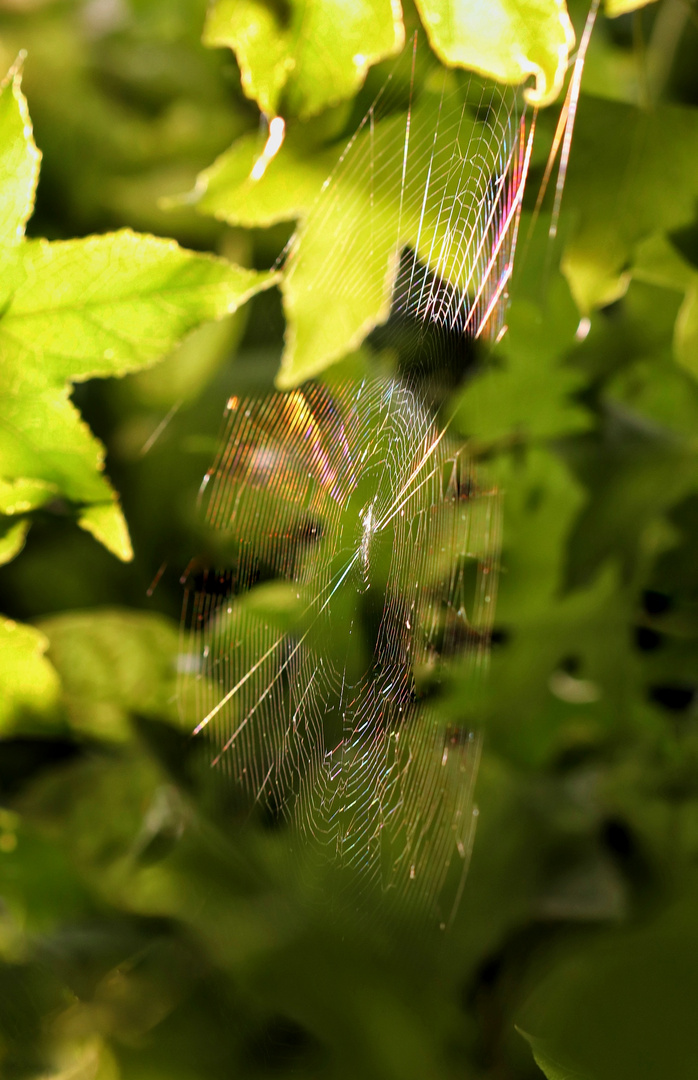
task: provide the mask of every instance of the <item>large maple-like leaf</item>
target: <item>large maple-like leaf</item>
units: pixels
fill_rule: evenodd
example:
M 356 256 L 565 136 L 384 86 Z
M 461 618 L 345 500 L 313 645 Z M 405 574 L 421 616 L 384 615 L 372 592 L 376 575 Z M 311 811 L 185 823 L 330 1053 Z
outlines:
M 20 88 L 21 69 L 14 67 L 0 91 L 0 363 L 0 513 L 18 515 L 59 496 L 77 505 L 79 523 L 122 559 L 131 557 L 129 536 L 114 493 L 102 470 L 105 453 L 70 400 L 72 383 L 98 376 L 114 376 L 148 366 L 167 354 L 178 341 L 202 322 L 223 317 L 276 280 L 273 273 L 257 273 L 215 257 L 188 252 L 172 241 L 125 231 L 59 243 L 24 239 L 24 229 L 32 209 L 40 156 L 35 146 L 26 103 Z

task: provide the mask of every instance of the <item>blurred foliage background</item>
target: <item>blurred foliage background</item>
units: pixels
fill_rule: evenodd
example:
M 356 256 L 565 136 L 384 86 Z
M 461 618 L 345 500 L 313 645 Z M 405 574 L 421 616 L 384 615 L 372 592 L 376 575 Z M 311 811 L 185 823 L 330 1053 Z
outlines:
M 213 453 L 227 396 L 267 390 L 278 369 L 284 326 L 278 291 L 265 292 L 231 317 L 202 326 L 159 366 L 118 380 L 94 380 L 77 386 L 72 397 L 107 449 L 106 469 L 121 498 L 136 557 L 122 564 L 77 527 L 71 506 L 58 500 L 34 512 L 24 551 L 0 571 L 1 610 L 44 631 L 61 688 L 57 704 L 0 710 L 0 1074 L 10 1080 L 38 1077 L 108 1080 L 190 1080 L 276 1076 L 529 1079 L 545 1074 L 601 1080 L 688 1080 L 698 1075 L 698 700 L 696 690 L 698 619 L 698 64 L 698 14 L 691 0 L 666 0 L 614 20 L 599 16 L 590 44 L 558 235 L 549 239 L 550 197 L 530 235 L 531 214 L 558 111 L 541 112 L 506 340 L 454 401 L 459 430 L 475 439 L 504 493 L 502 567 L 490 672 L 482 704 L 485 747 L 477 789 L 479 824 L 471 868 L 457 919 L 447 936 L 369 921 L 339 920 L 311 905 L 285 867 L 283 836 L 239 821 L 200 778 L 175 719 L 180 577 L 200 546 L 195 494 Z M 293 225 L 246 229 L 164 198 L 191 190 L 198 174 L 238 138 L 264 132 L 256 105 L 243 95 L 233 52 L 201 45 L 205 0 L 0 0 L 0 68 L 27 49 L 23 83 L 43 161 L 31 234 L 60 240 L 129 225 L 258 269 L 270 267 Z M 341 105 L 322 115 L 308 149 L 350 135 L 355 111 Z M 442 702 L 446 716 L 469 690 L 455 678 Z M 579 39 L 587 8 L 575 2 L 569 8 Z M 375 88 L 390 66 L 372 72 Z

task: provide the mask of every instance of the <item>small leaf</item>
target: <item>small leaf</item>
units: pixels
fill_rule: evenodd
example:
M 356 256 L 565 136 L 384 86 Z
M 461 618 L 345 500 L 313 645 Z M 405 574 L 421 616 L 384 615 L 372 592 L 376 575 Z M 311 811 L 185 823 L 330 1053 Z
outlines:
M 59 688 L 58 675 L 44 655 L 48 646 L 48 641 L 44 634 L 35 628 L 0 617 L 0 732 L 4 733 L 12 730 L 15 720 L 26 712 L 34 714 L 48 711 L 56 705 Z
M 21 66 L 22 56 L 8 73 L 0 88 L 0 246 L 18 243 L 23 237 L 26 224 L 32 212 L 41 156 L 33 140 L 32 127 L 25 98 L 21 91 Z
M 605 0 L 604 9 L 607 16 L 613 18 L 636 10 L 655 1 L 653 0 Z
M 534 1060 L 548 1080 L 590 1080 L 580 1073 L 563 1064 L 551 1055 L 545 1040 L 532 1036 L 517 1027 L 517 1031 L 530 1044 Z
M 399 3 L 392 0 L 354 0 L 349 4 L 340 0 L 288 0 L 288 20 L 282 20 L 273 5 L 262 0 L 218 0 L 210 10 L 203 37 L 204 43 L 210 46 L 229 46 L 234 52 L 240 69 L 243 89 L 267 115 L 274 116 L 279 110 L 282 94 L 290 111 L 302 117 L 307 117 L 353 95 L 363 84 L 368 67 L 400 51 L 404 43 L 404 27 Z
M 253 134 L 240 138 L 207 169 L 199 175 L 193 195 L 198 210 L 235 225 L 247 228 L 267 227 L 277 223 L 302 218 L 318 197 L 324 182 L 335 166 L 339 152 L 315 149 L 296 145 L 291 137 L 287 137 L 278 154 L 272 159 L 259 180 L 254 178 L 253 169 L 263 149 L 263 140 Z
M 0 531 L 0 565 L 4 565 L 13 559 L 23 548 L 30 523 L 28 520 L 23 520 L 6 527 L 4 531 Z
M 440 0 L 416 0 L 420 15 L 428 34 L 431 46 L 441 60 L 448 65 L 464 67 L 500 81 L 517 84 L 531 75 L 535 75 L 536 87 L 525 92 L 528 102 L 537 105 L 549 105 L 558 95 L 566 73 L 569 55 L 575 43 L 575 34 L 563 0 Z
M 118 558 L 123 561 L 130 561 L 133 557 L 133 551 L 125 520 L 116 502 L 98 503 L 92 505 L 83 511 L 78 518 L 78 524 L 93 536 Z

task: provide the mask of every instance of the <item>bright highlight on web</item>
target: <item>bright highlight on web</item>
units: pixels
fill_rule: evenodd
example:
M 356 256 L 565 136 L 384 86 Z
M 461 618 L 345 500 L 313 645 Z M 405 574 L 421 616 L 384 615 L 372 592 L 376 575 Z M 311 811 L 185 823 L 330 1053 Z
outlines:
M 470 718 L 446 724 L 433 703 L 441 679 L 451 665 L 477 679 L 487 660 L 495 601 L 500 501 L 438 414 L 448 390 L 462 380 L 480 336 L 494 341 L 502 330 L 531 143 L 530 130 L 511 92 L 446 73 L 442 87 L 410 85 L 409 107 L 395 108 L 390 84 L 374 104 L 291 244 L 285 261 L 287 308 L 314 296 L 313 266 L 323 266 L 323 287 L 311 333 L 299 323 L 293 347 L 332 357 L 347 340 L 379 358 L 374 370 L 391 372 L 337 384 L 330 368 L 323 380 L 258 400 L 229 400 L 223 444 L 201 490 L 205 516 L 225 550 L 224 565 L 201 576 L 187 594 L 185 618 L 194 670 L 183 689 L 196 700 L 196 736 L 208 743 L 211 764 L 224 773 L 247 806 L 288 825 L 300 862 L 311 851 L 352 871 L 347 878 L 394 896 L 402 908 L 429 913 L 446 926 L 458 904 L 472 845 L 475 817 L 473 794 L 481 741 Z

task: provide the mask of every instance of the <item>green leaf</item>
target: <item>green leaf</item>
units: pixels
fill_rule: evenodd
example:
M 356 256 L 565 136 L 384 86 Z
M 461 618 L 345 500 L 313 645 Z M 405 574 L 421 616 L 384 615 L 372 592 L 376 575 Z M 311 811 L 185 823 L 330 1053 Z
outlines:
M 23 237 L 26 224 L 32 212 L 41 156 L 33 140 L 32 127 L 25 98 L 21 91 L 21 64 L 22 56 L 8 74 L 0 87 L 0 193 L 0 246 L 18 243 Z
M 122 561 L 130 561 L 133 557 L 133 551 L 125 520 L 117 504 L 113 501 L 106 503 L 95 503 L 80 512 L 78 519 L 79 526 L 92 535 L 97 541 L 101 543 L 113 554 Z
M 214 257 L 183 251 L 175 242 L 125 231 L 81 240 L 52 243 L 42 240 L 20 243 L 33 203 L 39 160 L 16 65 L 0 91 L 0 242 L 5 244 L 0 273 L 0 513 L 24 513 L 61 495 L 82 506 L 78 522 L 123 560 L 133 557 L 127 529 L 113 492 L 102 471 L 104 451 L 81 420 L 69 397 L 73 383 L 97 376 L 119 375 L 151 365 L 170 351 L 187 333 L 206 321 L 223 318 L 276 280 L 274 273 L 257 273 Z
M 83 525 L 122 558 L 130 557 L 128 538 L 110 487 L 102 472 L 103 450 L 83 423 L 69 398 L 71 383 L 96 376 L 119 375 L 154 363 L 188 332 L 204 321 L 223 317 L 276 279 L 272 273 L 258 273 L 231 265 L 224 260 L 185 251 L 173 242 L 124 231 L 110 235 L 50 244 L 45 241 L 27 242 L 12 269 L 0 275 L 0 290 L 12 295 L 0 324 L 0 474 L 6 483 L 39 484 L 25 500 L 34 506 L 51 495 L 62 495 L 79 504 L 99 504 L 101 509 L 82 516 Z
M 566 1065 L 562 1064 L 557 1058 L 553 1057 L 545 1040 L 530 1035 L 517 1026 L 517 1031 L 530 1045 L 534 1059 L 545 1076 L 549 1080 L 589 1080 L 582 1074 Z
M 10 561 L 22 550 L 30 523 L 28 520 L 22 520 L 11 525 L 4 523 L 0 528 L 0 566 Z
M 626 291 L 629 280 L 628 268 L 636 242 L 662 229 L 677 229 L 693 220 L 698 192 L 698 110 L 668 105 L 644 111 L 621 103 L 585 97 L 581 97 L 564 197 L 565 211 L 575 223 L 564 252 L 562 266 L 580 310 L 585 312 L 613 301 Z
M 400 51 L 404 43 L 404 29 L 400 5 L 389 0 L 352 0 L 351 4 L 336 0 L 288 0 L 288 18 L 282 20 L 276 6 L 266 0 L 217 0 L 209 12 L 203 36 L 204 43 L 210 46 L 228 46 L 234 51 L 241 73 L 243 89 L 267 115 L 274 116 L 279 110 L 283 94 L 285 108 L 302 117 L 316 114 L 330 105 L 352 96 L 363 84 L 368 67 Z
M 48 646 L 48 641 L 45 635 L 35 628 L 0 617 L 0 732 L 4 734 L 12 730 L 15 723 L 24 713 L 36 714 L 48 711 L 54 707 L 58 698 L 59 684 L 56 672 L 44 655 Z
M 286 342 L 277 383 L 284 390 L 314 376 L 361 344 L 369 331 L 388 318 L 399 253 L 406 244 L 444 280 L 471 283 L 475 273 L 473 250 L 464 253 L 454 237 L 475 231 L 489 181 L 496 171 L 499 142 L 488 124 L 468 110 L 459 91 L 442 95 L 427 90 L 409 113 L 398 113 L 361 130 L 295 235 L 282 285 L 287 327 Z M 463 166 L 445 174 L 438 202 L 425 205 L 433 161 L 453 160 L 455 139 Z M 448 216 L 437 213 L 439 205 L 454 205 L 454 213 Z
M 604 9 L 607 16 L 613 18 L 636 10 L 655 1 L 653 0 L 605 0 Z
M 115 609 L 103 609 L 96 611 L 70 613 L 45 619 L 39 624 L 49 648 L 48 655 L 61 678 L 63 697 L 71 723 L 80 734 L 107 740 L 124 741 L 130 736 L 129 715 L 135 712 L 161 719 L 176 719 L 176 657 L 179 642 L 177 626 L 163 616 Z
M 530 104 L 549 105 L 558 95 L 566 73 L 569 54 L 574 46 L 575 36 L 564 0 L 416 0 L 418 10 L 428 34 L 431 46 L 443 63 L 464 67 L 500 81 L 517 84 L 531 75 L 535 75 L 536 87 L 525 92 Z
M 685 260 L 663 234 L 654 234 L 637 247 L 632 273 L 637 280 L 684 292 L 684 300 L 678 313 L 674 330 L 674 355 L 680 365 L 698 379 L 698 272 Z
M 266 227 L 282 221 L 290 221 L 302 218 L 317 199 L 323 184 L 335 165 L 339 154 L 337 150 L 318 150 L 295 141 L 292 136 L 287 136 L 280 150 L 268 163 L 262 178 L 256 181 L 252 171 L 264 148 L 264 140 L 255 134 L 248 134 L 237 141 L 197 178 L 196 187 L 191 197 L 196 203 L 197 209 L 229 223 L 247 228 Z
M 569 398 L 586 383 L 583 373 L 561 362 L 559 353 L 573 345 L 578 318 L 564 283 L 560 282 L 551 302 L 543 309 L 531 301 L 521 300 L 513 304 L 508 314 L 509 331 L 484 372 L 469 383 L 455 404 L 455 423 L 460 431 L 479 440 L 492 441 L 514 436 L 536 439 L 548 439 L 590 427 L 591 415 Z

